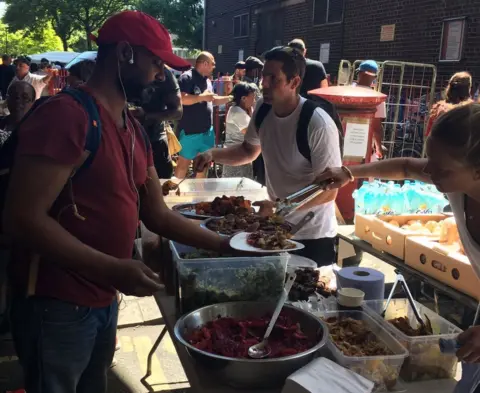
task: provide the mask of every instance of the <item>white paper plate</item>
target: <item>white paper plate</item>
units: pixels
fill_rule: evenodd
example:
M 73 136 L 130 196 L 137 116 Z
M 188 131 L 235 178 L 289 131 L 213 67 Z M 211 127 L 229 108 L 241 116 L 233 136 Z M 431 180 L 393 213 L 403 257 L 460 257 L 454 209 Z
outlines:
M 304 248 L 305 246 L 302 244 L 292 240 L 288 240 L 297 246 L 293 248 L 282 250 L 266 250 L 258 248 L 251 246 L 247 243 L 247 239 L 250 234 L 246 232 L 242 232 L 237 234 L 230 239 L 230 245 L 234 250 L 249 252 L 266 254 L 270 254 L 282 252 L 289 252 L 299 250 Z

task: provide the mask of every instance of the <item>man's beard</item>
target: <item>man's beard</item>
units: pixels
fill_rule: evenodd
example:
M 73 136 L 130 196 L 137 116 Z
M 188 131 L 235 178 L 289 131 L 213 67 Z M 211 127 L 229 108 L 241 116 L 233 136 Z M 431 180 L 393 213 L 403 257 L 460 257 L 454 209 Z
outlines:
M 145 87 L 138 79 L 131 78 L 129 79 L 119 80 L 120 89 L 122 89 L 122 83 L 123 85 L 123 89 L 125 93 L 127 102 L 137 103 L 141 102 L 142 98 L 142 93 Z

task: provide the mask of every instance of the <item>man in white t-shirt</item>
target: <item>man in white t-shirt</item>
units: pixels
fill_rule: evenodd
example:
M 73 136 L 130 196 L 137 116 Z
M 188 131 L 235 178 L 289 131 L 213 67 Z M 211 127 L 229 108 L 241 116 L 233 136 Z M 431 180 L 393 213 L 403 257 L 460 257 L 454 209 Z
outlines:
M 43 90 L 51 80 L 52 76 L 51 74 L 43 75 L 38 75 L 30 73 L 30 66 L 31 62 L 28 57 L 18 57 L 16 63 L 16 76 L 13 78 L 12 83 L 16 81 L 24 81 L 30 83 L 34 87 L 36 94 L 36 99 L 40 98 Z
M 382 122 L 386 117 L 386 103 L 383 102 L 378 105 L 373 122 L 373 148 L 378 159 L 383 158 L 382 144 L 383 132 Z M 367 60 L 362 62 L 357 70 L 358 72 L 357 82 L 352 83 L 355 86 L 362 87 L 371 89 L 373 83 L 377 77 L 379 71 L 377 63 L 373 60 Z
M 194 168 L 200 172 L 212 161 L 229 165 L 242 165 L 253 161 L 262 153 L 265 162 L 266 182 L 270 200 L 274 201 L 278 198 L 283 198 L 313 183 L 318 175 L 327 167 L 342 166 L 338 129 L 330 116 L 320 108 L 315 109 L 308 125 L 307 135 L 310 161 L 300 152 L 297 140 L 297 128 L 302 108 L 306 101 L 299 93 L 306 65 L 304 56 L 295 49 L 287 47 L 277 47 L 266 53 L 262 84 L 264 97 L 258 103 L 249 125 L 243 142 L 223 149 L 212 149 L 198 156 L 194 162 Z M 335 258 L 335 239 L 337 228 L 334 201 L 337 195 L 336 191 L 327 191 L 306 205 L 300 210 L 288 216 L 287 220 L 295 224 L 310 211 L 315 212 L 315 218 L 296 234 L 295 238 L 301 241 L 306 247 L 300 254 L 316 261 L 319 266 L 331 264 Z M 263 103 L 270 104 L 271 108 L 264 118 L 258 130 L 255 119 Z

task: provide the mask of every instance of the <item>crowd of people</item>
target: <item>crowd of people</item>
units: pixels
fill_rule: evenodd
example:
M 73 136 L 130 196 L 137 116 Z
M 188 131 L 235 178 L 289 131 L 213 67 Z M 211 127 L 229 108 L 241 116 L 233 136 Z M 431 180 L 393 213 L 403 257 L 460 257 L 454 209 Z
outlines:
M 332 104 L 309 95 L 308 91 L 329 86 L 327 75 L 321 62 L 306 58 L 307 48 L 300 38 L 266 52 L 263 61 L 253 56 L 235 65 L 232 77 L 211 82 L 216 60 L 211 53 L 201 52 L 193 66 L 173 53 L 169 32 L 157 20 L 141 12 L 125 11 L 107 20 L 95 38 L 99 48 L 96 62 L 85 60 L 71 67 L 66 91 L 46 99 L 41 96 L 51 74 L 33 70 L 28 57 L 18 57 L 15 69 L 6 55 L 0 68 L 0 92 L 6 96 L 10 114 L 0 122 L 0 141 L 15 151 L 14 160 L 7 169 L 8 183 L 4 205 L 2 233 L 11 237 L 10 277 L 14 291 L 11 314 L 12 330 L 18 356 L 25 373 L 25 389 L 30 393 L 61 393 L 106 392 L 107 371 L 114 355 L 118 306 L 117 292 L 148 297 L 160 289 L 159 277 L 132 254 L 140 220 L 151 232 L 187 245 L 219 251 L 230 251 L 229 240 L 204 230 L 166 207 L 158 178 L 186 178 L 193 163 L 192 173 L 202 178 L 212 162 L 223 165 L 223 177 L 258 177 L 262 172 L 270 200 L 260 202 L 260 214 L 271 214 L 275 201 L 318 181 L 330 180 L 330 188 L 287 218 L 294 223 L 309 211 L 316 216 L 294 236 L 306 246 L 299 254 L 314 260 L 318 266 L 330 265 L 335 259 L 336 216 L 335 203 L 338 188 L 358 178 L 415 179 L 432 182 L 449 197 L 468 256 L 480 276 L 480 233 L 473 220 L 480 218 L 480 134 L 476 123 L 480 118 L 480 104 L 471 103 L 471 76 L 463 72 L 451 78 L 445 101 L 437 105 L 427 146 L 428 159 L 395 159 L 347 168 L 342 165 L 342 129 Z M 470 363 L 480 360 L 480 328 L 473 327 L 460 336 L 459 358 Z M 374 60 L 361 63 L 355 86 L 370 89 L 379 69 Z M 212 115 L 214 106 L 225 108 L 225 146 L 216 147 Z M 384 103 L 377 108 L 373 151 L 381 158 L 382 122 L 386 115 Z M 180 153 L 174 169 L 171 154 L 176 142 Z M 184 72 L 177 81 L 170 68 Z

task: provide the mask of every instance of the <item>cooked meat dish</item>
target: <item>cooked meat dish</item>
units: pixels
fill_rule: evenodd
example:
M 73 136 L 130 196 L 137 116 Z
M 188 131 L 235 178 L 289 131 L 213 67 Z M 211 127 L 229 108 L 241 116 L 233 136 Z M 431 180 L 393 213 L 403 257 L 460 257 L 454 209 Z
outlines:
M 280 230 L 273 232 L 268 232 L 260 231 L 254 232 L 247 237 L 247 242 L 250 246 L 267 250 L 277 251 L 282 250 L 286 250 L 290 249 L 295 248 L 295 244 L 288 240 L 291 236 L 290 234 Z
M 180 189 L 176 183 L 170 180 L 167 180 L 162 186 L 162 192 L 164 196 L 170 195 L 169 194 L 169 192 L 175 190 L 176 190 L 176 193 L 175 193 L 178 197 L 180 194 Z
M 326 320 L 329 327 L 330 337 L 338 349 L 346 356 L 354 357 L 375 356 L 384 356 L 394 354 L 381 342 L 380 342 L 364 321 L 351 318 L 346 318 L 340 319 L 336 317 L 331 317 Z
M 257 215 L 253 213 L 248 213 L 246 214 L 228 214 L 224 217 L 219 219 L 214 219 L 208 222 L 206 226 L 209 229 L 224 235 L 233 235 L 236 233 L 244 231 L 247 232 L 253 232 L 259 230 L 266 232 L 273 232 L 279 229 L 284 231 L 287 233 L 292 230 L 292 225 L 286 222 L 283 217 L 274 215 L 270 217 L 265 217 Z

